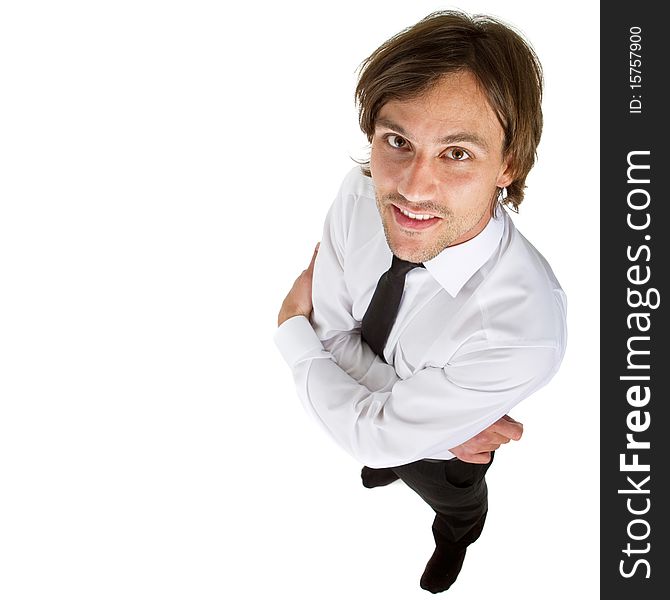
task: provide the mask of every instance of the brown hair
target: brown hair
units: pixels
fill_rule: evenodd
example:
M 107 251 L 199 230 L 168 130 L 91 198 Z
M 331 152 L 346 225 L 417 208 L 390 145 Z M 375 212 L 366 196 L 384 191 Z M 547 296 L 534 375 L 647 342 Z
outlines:
M 495 18 L 483 15 L 472 16 L 456 11 L 442 11 L 433 13 L 389 39 L 361 63 L 355 95 L 358 107 L 360 127 L 372 143 L 377 115 L 384 104 L 390 100 L 406 100 L 419 96 L 433 85 L 445 74 L 467 70 L 477 78 L 504 131 L 504 156 L 509 159 L 513 181 L 507 188 L 506 198 L 499 192 L 499 200 L 516 210 L 523 199 L 526 178 L 534 163 L 543 125 L 541 105 L 543 80 L 541 65 L 533 49 L 518 32 Z M 369 161 L 363 165 L 365 174 L 370 176 Z

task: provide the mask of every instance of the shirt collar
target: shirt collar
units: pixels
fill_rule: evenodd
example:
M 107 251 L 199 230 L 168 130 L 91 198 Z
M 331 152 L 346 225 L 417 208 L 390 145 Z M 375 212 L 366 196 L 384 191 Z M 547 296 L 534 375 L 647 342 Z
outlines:
M 447 247 L 431 260 L 423 262 L 426 269 L 451 296 L 455 297 L 463 286 L 482 265 L 488 260 L 499 245 L 505 228 L 506 215 L 503 211 L 497 210 L 496 214 L 479 234 L 467 242 L 451 247 Z

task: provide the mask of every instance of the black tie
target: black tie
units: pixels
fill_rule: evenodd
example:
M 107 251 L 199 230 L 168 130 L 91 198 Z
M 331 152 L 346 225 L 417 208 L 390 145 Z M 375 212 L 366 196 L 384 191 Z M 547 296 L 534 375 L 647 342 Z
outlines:
M 377 355 L 384 360 L 383 352 L 390 332 L 395 321 L 403 293 L 406 274 L 415 267 L 424 267 L 423 263 L 413 263 L 400 259 L 393 254 L 391 267 L 380 278 L 370 303 L 362 320 L 361 331 L 362 337 Z

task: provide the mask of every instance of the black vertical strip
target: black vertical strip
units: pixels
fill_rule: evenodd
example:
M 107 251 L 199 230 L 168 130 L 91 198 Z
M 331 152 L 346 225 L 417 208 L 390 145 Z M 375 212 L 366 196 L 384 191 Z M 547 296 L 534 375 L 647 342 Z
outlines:
M 670 581 L 668 514 L 670 507 L 668 447 L 670 443 L 669 398 L 666 373 L 670 373 L 670 354 L 664 350 L 668 339 L 667 310 L 670 300 L 667 283 L 670 266 L 668 214 L 670 170 L 668 128 L 670 98 L 663 90 L 670 78 L 670 34 L 657 3 L 643 1 L 624 3 L 601 3 L 601 284 L 601 598 L 661 599 L 669 597 Z

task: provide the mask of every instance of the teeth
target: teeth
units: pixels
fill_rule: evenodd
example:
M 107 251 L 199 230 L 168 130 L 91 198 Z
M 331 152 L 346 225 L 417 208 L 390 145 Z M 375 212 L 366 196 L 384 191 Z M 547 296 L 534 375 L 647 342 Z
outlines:
M 418 215 L 402 209 L 399 209 L 402 213 L 403 214 L 408 217 L 417 220 L 426 220 L 434 218 L 433 216 L 429 215 Z

